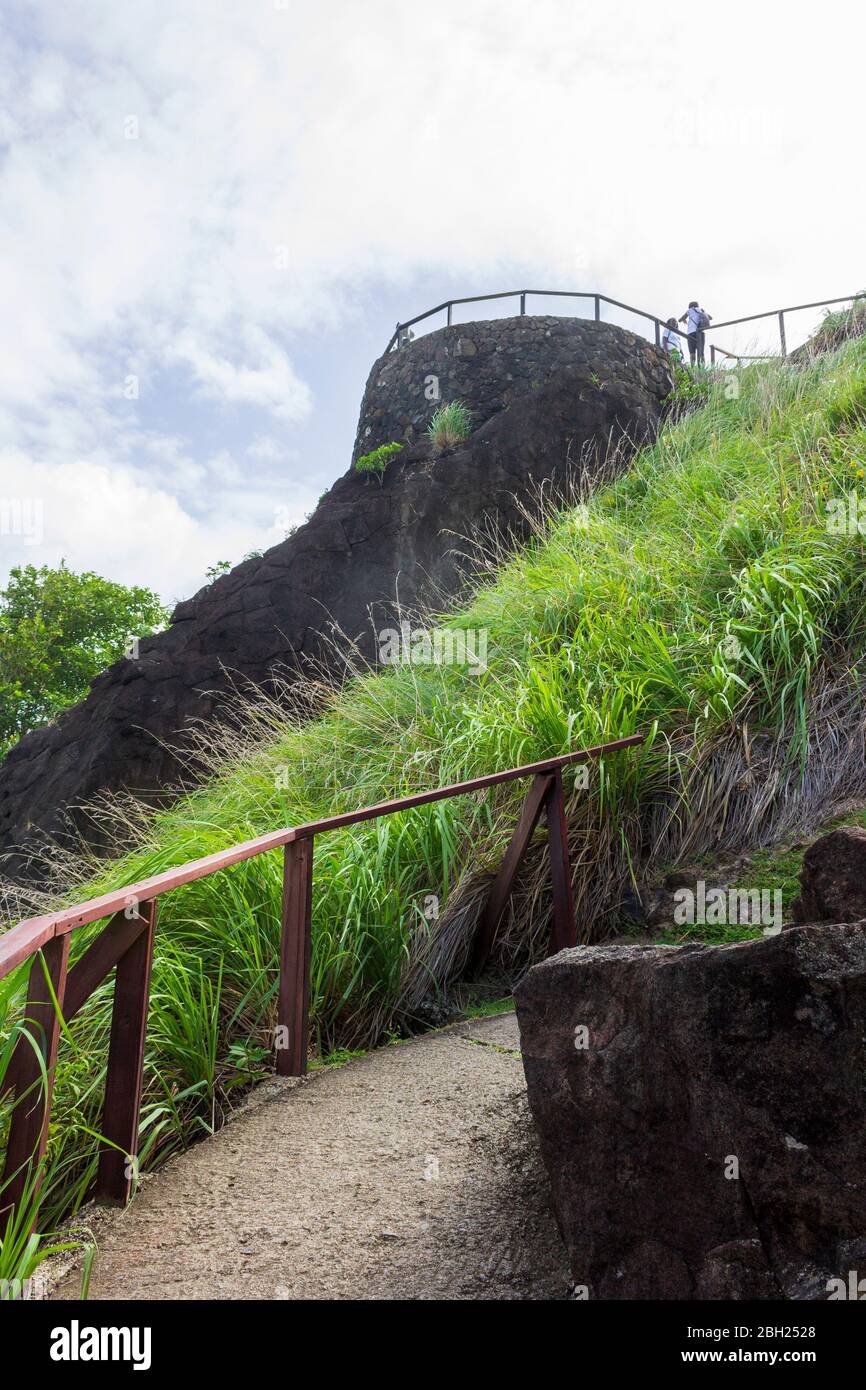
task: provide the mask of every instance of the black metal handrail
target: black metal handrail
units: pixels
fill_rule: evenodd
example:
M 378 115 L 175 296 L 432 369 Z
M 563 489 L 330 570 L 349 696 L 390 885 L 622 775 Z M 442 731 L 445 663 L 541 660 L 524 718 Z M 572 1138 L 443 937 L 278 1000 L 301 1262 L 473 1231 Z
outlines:
M 398 323 L 385 351 L 386 354 L 408 341 L 404 336 L 416 324 L 444 311 L 447 315 L 446 326 L 452 326 L 452 309 L 457 305 L 485 302 L 518 297 L 520 303 L 520 316 L 526 315 L 526 296 L 589 299 L 594 302 L 594 321 L 600 321 L 602 303 L 608 304 L 647 320 L 654 325 L 655 344 L 660 347 L 662 330 L 668 320 L 597 292 L 553 290 L 523 289 L 483 295 L 452 298 L 402 323 Z M 866 297 L 865 291 L 856 294 L 806 303 L 725 320 L 712 325 L 711 331 L 768 318 L 778 319 L 781 358 L 785 360 L 788 356 L 785 315 L 798 311 L 857 301 Z M 711 361 L 715 363 L 716 353 L 738 362 L 749 359 L 748 354 L 738 354 L 714 345 L 710 345 Z M 682 338 L 688 335 L 676 327 L 675 332 Z
M 601 303 L 606 303 L 647 319 L 655 324 L 656 345 L 660 345 L 662 328 L 665 321 L 647 312 L 626 304 L 600 293 L 588 292 L 525 289 L 484 295 L 450 299 L 402 323 L 398 323 L 385 351 L 389 352 L 400 343 L 403 334 L 415 324 L 445 310 L 447 314 L 447 327 L 452 325 L 452 309 L 456 305 L 511 298 L 520 298 L 520 316 L 525 315 L 526 296 L 575 298 L 592 299 L 594 303 L 594 319 L 599 322 Z

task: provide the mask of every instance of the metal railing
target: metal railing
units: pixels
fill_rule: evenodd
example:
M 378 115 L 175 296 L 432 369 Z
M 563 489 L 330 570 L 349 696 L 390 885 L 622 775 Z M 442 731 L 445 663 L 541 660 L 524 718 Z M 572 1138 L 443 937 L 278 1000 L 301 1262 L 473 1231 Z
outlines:
M 661 346 L 661 335 L 667 320 L 648 312 L 596 292 L 525 289 L 484 295 L 450 299 L 398 325 L 385 350 L 386 354 L 411 341 L 410 329 L 416 324 L 444 311 L 446 315 L 446 326 L 452 326 L 453 306 L 506 299 L 519 299 L 521 317 L 526 314 L 527 296 L 584 299 L 593 300 L 595 322 L 601 320 L 601 304 L 608 304 L 653 323 L 655 346 Z M 805 310 L 852 302 L 866 298 L 866 292 L 791 306 L 714 323 L 708 331 L 714 333 L 721 329 L 773 317 L 777 321 L 780 341 L 780 356 L 784 361 L 788 355 L 785 315 Z M 715 363 L 717 355 L 738 362 L 776 356 L 772 354 L 749 355 L 733 352 L 715 345 L 710 345 L 711 362 Z M 677 335 L 686 339 L 686 333 L 676 327 Z
M 783 361 L 788 355 L 785 315 L 796 312 L 819 308 L 828 308 L 832 305 L 853 303 L 866 298 L 866 292 L 860 292 L 856 294 L 801 304 L 750 315 L 717 323 L 712 326 L 712 331 L 769 318 L 776 318 L 778 325 L 780 348 L 779 355 Z M 738 361 L 747 360 L 756 360 L 760 357 L 770 357 L 776 354 L 745 355 L 725 353 L 726 356 L 736 356 Z
M 15 1095 L 0 1197 L 0 1229 L 7 1213 L 36 1188 L 47 1141 L 54 1073 L 61 1033 L 115 966 L 116 971 L 95 1193 L 96 1201 L 125 1205 L 136 1175 L 145 1040 L 158 898 L 165 893 L 280 847 L 284 852 L 283 893 L 276 1020 L 276 1071 L 281 1076 L 305 1075 L 308 1055 L 313 848 L 315 836 L 462 794 L 473 793 L 517 779 L 532 778 L 518 825 L 503 856 L 472 946 L 468 971 L 476 974 L 488 959 L 518 868 L 542 814 L 546 813 L 553 900 L 552 952 L 577 943 L 562 775 L 565 767 L 643 744 L 646 736 L 640 734 L 267 834 L 77 905 L 22 921 L 0 937 L 0 980 L 31 958 L 24 1030 L 16 1046 L 3 1089 Z M 72 933 L 108 917 L 108 923 L 70 969 L 68 963 Z
M 601 321 L 601 303 L 608 304 L 646 319 L 654 324 L 656 346 L 661 344 L 661 334 L 665 321 L 652 314 L 596 292 L 584 292 L 525 289 L 448 300 L 403 323 L 398 323 L 384 352 L 389 353 L 394 347 L 403 344 L 405 334 L 416 324 L 438 313 L 446 312 L 446 326 L 452 326 L 452 313 L 454 306 L 458 305 L 513 298 L 519 299 L 521 317 L 526 313 L 527 296 L 587 299 L 594 301 L 594 321 Z

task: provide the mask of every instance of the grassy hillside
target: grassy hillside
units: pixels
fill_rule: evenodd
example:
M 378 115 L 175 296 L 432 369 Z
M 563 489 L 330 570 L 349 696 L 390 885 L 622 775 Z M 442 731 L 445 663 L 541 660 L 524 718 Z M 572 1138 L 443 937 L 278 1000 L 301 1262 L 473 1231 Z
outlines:
M 496 572 L 449 627 L 488 630 L 488 670 L 473 676 L 465 667 L 406 665 L 358 678 L 303 727 L 265 704 L 249 710 L 233 736 L 209 735 L 212 781 L 161 814 L 127 812 L 119 831 L 137 844 L 115 863 L 91 865 L 74 898 L 117 886 L 270 829 L 647 729 L 653 734 L 646 751 L 613 758 L 580 788 L 567 779 L 578 913 L 586 940 L 616 927 L 621 892 L 653 866 L 722 847 L 755 846 L 813 823 L 841 798 L 863 792 L 864 541 L 860 534 L 828 530 L 827 502 L 866 488 L 866 339 L 800 367 L 758 365 L 710 386 L 707 404 L 669 427 L 623 477 L 580 507 L 550 515 L 532 544 Z M 317 1051 L 368 1045 L 409 1021 L 459 972 L 478 907 L 518 813 L 520 790 L 510 785 L 491 799 L 459 798 L 327 836 L 315 844 L 312 1020 Z M 150 1018 L 143 1137 L 144 1167 L 217 1124 L 239 1089 L 270 1066 L 282 860 L 277 852 L 191 886 L 162 899 Z M 92 1170 L 111 995 L 104 986 L 74 1023 L 58 1070 L 51 1141 L 53 1209 L 84 1191 Z M 539 848 L 521 882 L 502 943 L 501 963 L 514 970 L 547 934 L 546 863 Z M 0 1025 L 12 1026 L 21 979 L 0 985 Z

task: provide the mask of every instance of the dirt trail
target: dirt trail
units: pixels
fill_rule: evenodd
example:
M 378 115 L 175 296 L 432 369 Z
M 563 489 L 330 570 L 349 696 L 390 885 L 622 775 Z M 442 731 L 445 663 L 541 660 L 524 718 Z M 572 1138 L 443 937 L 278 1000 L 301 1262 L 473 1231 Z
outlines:
M 146 1183 L 131 1208 L 100 1221 L 91 1299 L 389 1299 L 542 1299 L 564 1297 L 569 1274 L 548 1204 L 547 1186 L 529 1125 L 516 1019 L 510 1014 L 461 1024 L 402 1045 L 387 1047 L 338 1068 L 315 1072 L 303 1082 L 271 1081 L 258 1088 L 251 1103 L 217 1135 L 175 1159 Z M 80 1278 L 74 1270 L 55 1288 L 54 1298 L 77 1298 Z

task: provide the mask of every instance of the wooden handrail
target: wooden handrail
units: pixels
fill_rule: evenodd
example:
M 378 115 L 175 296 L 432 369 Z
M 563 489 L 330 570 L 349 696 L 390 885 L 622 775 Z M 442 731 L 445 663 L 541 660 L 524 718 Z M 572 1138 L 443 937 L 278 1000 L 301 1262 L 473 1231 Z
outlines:
M 144 1061 L 144 1043 L 158 896 L 277 848 L 284 850 L 283 906 L 279 958 L 280 973 L 275 1042 L 277 1073 L 302 1077 L 307 1069 L 313 848 L 316 835 L 525 777 L 533 778 L 521 819 L 504 858 L 471 954 L 471 968 L 477 971 L 488 957 L 517 870 L 541 814 L 546 811 L 553 892 L 552 950 L 577 943 L 568 852 L 562 770 L 569 765 L 645 743 L 645 735 L 638 734 L 555 757 L 272 832 L 73 906 L 24 920 L 0 938 L 0 979 L 32 957 L 26 1018 L 29 1036 L 20 1038 L 8 1072 L 15 1098 L 0 1197 L 0 1215 L 17 1205 L 39 1170 L 47 1142 L 54 1068 L 60 1037 L 60 1015 L 71 1020 L 113 968 L 116 973 L 96 1194 L 98 1201 L 126 1203 L 137 1171 L 138 1125 Z M 72 932 L 107 917 L 111 919 L 72 968 L 67 967 Z M 41 1084 L 42 1070 L 36 1048 L 41 1048 L 47 1085 Z
M 132 903 L 142 904 L 172 890 L 289 843 L 447 798 L 564 767 L 599 755 L 638 745 L 644 741 L 645 735 L 635 735 L 568 754 L 392 800 L 268 833 L 111 892 L 64 909 L 23 920 L 0 937 L 0 980 L 51 939 L 125 910 Z

